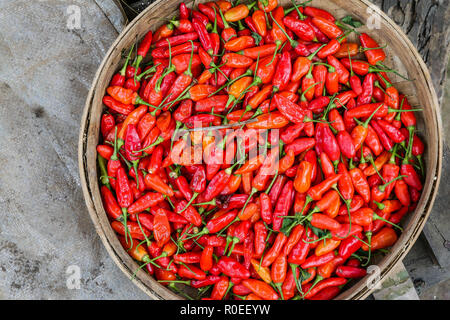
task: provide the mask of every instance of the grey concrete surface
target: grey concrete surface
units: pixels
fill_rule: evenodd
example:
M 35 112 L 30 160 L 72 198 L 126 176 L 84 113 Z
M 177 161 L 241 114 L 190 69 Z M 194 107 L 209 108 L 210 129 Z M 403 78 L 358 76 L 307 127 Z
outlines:
M 79 124 L 86 96 L 96 70 L 102 58 L 122 27 L 123 18 L 111 0 L 0 0 L 0 222 L 0 299 L 149 299 L 127 279 L 108 256 L 95 231 L 86 209 L 79 182 L 77 160 L 77 147 Z M 436 266 L 427 255 L 427 248 L 423 241 L 419 241 L 404 262 L 417 287 L 423 282 L 421 295 L 425 298 L 445 298 L 444 292 L 449 283 L 438 279 L 449 277 L 448 269 Z M 77 5 L 81 10 L 81 30 L 71 30 L 67 29 L 67 9 L 69 5 Z M 67 284 L 70 274 L 65 273 L 69 266 L 79 266 L 81 273 L 80 289 L 68 289 Z M 446 178 L 441 186 L 436 208 L 443 211 L 447 207 L 450 188 Z M 450 104 L 444 102 L 443 111 L 447 139 L 449 136 Z M 448 173 L 449 161 L 445 162 L 444 172 Z
M 416 243 L 413 248 L 403 262 L 410 275 L 413 279 L 421 299 L 450 299 L 448 290 L 450 275 L 450 223 L 449 218 L 450 180 L 450 151 L 449 147 L 450 137 L 450 73 L 447 73 L 447 80 L 444 90 L 443 102 L 441 105 L 441 111 L 445 143 L 444 148 L 444 157 L 441 181 L 438 194 L 431 214 L 424 229 L 424 234 Z M 448 71 L 450 71 L 450 62 L 448 65 Z
M 108 1 L 76 0 L 31 1 L 1 0 L 0 5 L 0 224 L 0 299 L 148 299 L 145 295 L 126 278 L 109 257 L 99 239 L 87 212 L 81 190 L 78 173 L 77 156 L 77 144 L 80 119 L 86 96 L 96 70 L 104 55 L 116 37 L 122 17 L 119 10 Z M 80 8 L 81 30 L 71 30 L 67 29 L 68 5 L 76 5 Z M 79 266 L 81 273 L 80 289 L 68 289 L 66 282 L 70 274 L 66 274 L 67 268 L 73 265 Z

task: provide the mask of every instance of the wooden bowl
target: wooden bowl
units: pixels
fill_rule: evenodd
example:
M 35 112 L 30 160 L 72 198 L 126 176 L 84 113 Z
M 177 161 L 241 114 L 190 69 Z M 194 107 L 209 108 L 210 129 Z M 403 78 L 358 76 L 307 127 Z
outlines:
M 426 143 L 426 152 L 424 159 L 426 166 L 426 178 L 422 195 L 415 212 L 410 214 L 403 222 L 404 231 L 390 253 L 377 262 L 381 272 L 381 279 L 385 278 L 397 262 L 402 260 L 417 239 L 431 211 L 437 191 L 441 174 L 441 166 L 443 145 L 441 128 L 442 128 L 438 102 L 428 70 L 416 49 L 407 37 L 396 24 L 377 7 L 366 0 L 314 0 L 311 5 L 329 10 L 339 19 L 349 14 L 362 21 L 367 25 L 360 29 L 370 34 L 382 45 L 387 44 L 386 52 L 388 57 L 386 64 L 415 80 L 407 81 L 390 74 L 392 80 L 400 92 L 408 96 L 411 105 L 423 108 L 423 112 L 418 115 L 418 127 L 419 133 Z M 102 99 L 111 78 L 123 62 L 121 58 L 122 50 L 130 47 L 137 39 L 141 39 L 149 29 L 156 30 L 165 20 L 177 14 L 178 5 L 182 0 L 158 0 L 151 5 L 127 26 L 110 48 L 98 69 L 88 96 L 82 117 L 79 141 L 79 167 L 83 192 L 88 210 L 98 233 L 109 254 L 123 272 L 131 278 L 138 265 L 123 249 L 110 225 L 107 215 L 103 207 L 99 188 L 96 158 L 96 147 L 99 140 L 99 130 L 101 115 L 103 110 Z M 160 284 L 144 271 L 140 270 L 132 281 L 153 299 L 184 299 Z M 366 286 L 368 275 L 339 295 L 336 299 L 363 299 L 374 291 Z M 278 1 L 287 6 L 292 2 L 288 0 Z M 192 6 L 192 1 L 187 1 L 188 8 Z M 368 25 L 379 29 L 369 30 Z

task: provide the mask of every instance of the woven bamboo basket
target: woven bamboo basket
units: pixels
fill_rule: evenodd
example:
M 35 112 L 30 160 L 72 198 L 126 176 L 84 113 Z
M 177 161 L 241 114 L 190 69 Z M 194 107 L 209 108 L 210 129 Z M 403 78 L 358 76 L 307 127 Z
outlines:
M 423 112 L 418 115 L 418 125 L 419 135 L 426 141 L 426 152 L 424 159 L 426 166 L 426 178 L 422 195 L 416 210 L 407 217 L 402 223 L 404 230 L 396 244 L 392 247 L 389 254 L 375 262 L 381 270 L 381 280 L 386 277 L 396 264 L 403 259 L 418 237 L 431 211 L 440 181 L 443 146 L 439 105 L 428 70 L 416 49 L 399 27 L 377 7 L 366 0 L 314 0 L 311 5 L 329 10 L 339 19 L 349 14 L 367 24 L 359 30 L 369 33 L 382 45 L 387 44 L 386 52 L 388 57 L 386 64 L 415 81 L 406 81 L 393 75 L 389 75 L 399 91 L 407 95 L 411 105 L 423 108 Z M 182 0 L 158 0 L 152 4 L 125 28 L 110 48 L 98 69 L 88 95 L 82 118 L 79 140 L 79 169 L 84 196 L 89 213 L 97 231 L 106 249 L 119 268 L 140 288 L 152 299 L 184 299 L 161 285 L 143 270 L 137 272 L 136 277 L 132 279 L 132 275 L 138 267 L 137 263 L 125 252 L 111 227 L 106 213 L 103 207 L 99 189 L 96 146 L 99 140 L 99 132 L 100 120 L 103 109 L 102 98 L 111 78 L 123 62 L 121 58 L 122 50 L 128 48 L 137 40 L 141 39 L 149 29 L 154 31 L 163 23 L 165 18 L 170 18 L 177 14 L 178 5 Z M 367 286 L 367 276 L 339 295 L 336 299 L 364 299 L 374 291 Z M 281 5 L 290 5 L 290 0 L 281 0 Z M 192 6 L 192 1 L 187 1 L 188 8 Z M 370 30 L 368 26 L 376 27 Z

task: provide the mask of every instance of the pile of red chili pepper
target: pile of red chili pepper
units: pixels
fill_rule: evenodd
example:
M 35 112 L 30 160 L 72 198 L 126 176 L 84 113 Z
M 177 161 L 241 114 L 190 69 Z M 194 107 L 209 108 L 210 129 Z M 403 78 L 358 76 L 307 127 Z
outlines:
M 103 99 L 106 109 L 101 119 L 101 144 L 97 146 L 102 199 L 111 223 L 126 251 L 160 283 L 188 298 L 257 300 L 264 299 L 333 299 L 350 281 L 366 276 L 366 268 L 376 255 L 383 254 L 397 241 L 401 229 L 398 225 L 403 217 L 414 210 L 421 194 L 424 171 L 422 160 L 424 145 L 416 133 L 416 111 L 390 81 L 389 75 L 398 73 L 383 64 L 386 58 L 383 47 L 367 34 L 358 32 L 361 23 L 349 16 L 339 20 L 325 10 L 293 2 L 290 8 L 281 8 L 276 0 L 259 0 L 249 4 L 219 0 L 200 4 L 191 9 L 181 2 L 178 15 L 161 26 L 156 32 L 149 31 L 136 48 L 129 49 L 123 67 L 114 75 Z M 268 133 L 265 139 L 248 139 L 238 144 L 236 136 L 245 138 L 252 129 Z M 210 161 L 196 162 L 188 157 L 175 157 L 187 149 L 190 156 L 197 149 Z M 197 296 L 185 293 L 183 285 L 198 289 Z M 266 151 L 250 158 L 251 150 L 265 146 Z M 210 134 L 213 129 L 224 134 L 221 140 Z M 359 41 L 349 42 L 350 33 Z M 244 152 L 237 162 L 238 149 Z

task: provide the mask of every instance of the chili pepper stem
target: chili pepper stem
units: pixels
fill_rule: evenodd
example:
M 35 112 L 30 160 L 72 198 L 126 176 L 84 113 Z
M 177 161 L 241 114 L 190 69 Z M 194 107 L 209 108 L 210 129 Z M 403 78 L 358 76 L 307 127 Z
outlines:
M 285 300 L 284 297 L 282 289 L 282 283 L 273 283 L 273 284 L 278 291 L 279 291 L 281 298 L 281 300 Z
M 343 238 L 339 237 L 338 238 L 344 239 L 348 237 L 349 236 L 351 232 L 352 222 L 350 208 L 351 203 L 352 199 L 345 199 L 344 197 L 339 190 L 337 186 L 333 186 L 332 188 L 336 191 L 337 191 L 340 197 L 344 202 L 344 203 L 346 206 L 349 222 L 349 227 L 347 235 L 344 237 Z
M 131 243 L 129 249 L 131 249 L 133 245 L 133 240 L 130 233 L 128 229 L 127 220 L 128 213 L 127 208 L 122 208 L 123 223 L 124 227 L 125 238 L 127 245 L 128 243 L 127 235 L 129 238 Z
M 373 232 L 369 231 L 365 233 L 368 241 L 368 254 L 367 261 L 363 264 L 362 265 L 363 267 L 366 266 L 370 263 L 371 257 L 371 245 L 372 233 Z
M 384 210 L 386 206 L 384 204 L 374 200 L 373 202 L 376 204 L 379 210 Z
M 383 103 L 381 104 L 376 109 L 364 123 L 360 123 L 362 122 L 360 121 L 356 118 L 353 119 L 357 122 L 357 123 L 365 128 L 367 128 L 370 122 L 375 115 L 378 111 L 384 104 Z
M 162 63 L 159 63 L 157 64 L 143 72 L 138 76 L 137 75 L 136 79 L 138 82 L 141 81 L 144 76 L 148 76 L 147 75 L 156 71 L 156 67 L 160 65 Z M 136 85 L 136 82 L 135 83 Z
M 404 158 L 402 164 L 406 165 L 409 164 L 409 160 L 411 157 L 414 134 L 414 127 L 408 127 L 409 135 L 408 147 Z
M 179 212 L 177 213 L 179 214 L 183 213 L 192 203 L 197 197 L 200 194 L 196 192 L 195 192 L 192 197 L 183 209 L 184 210 L 182 210 Z
M 373 68 L 372 67 L 371 72 L 391 72 L 397 75 L 405 80 L 410 81 L 414 81 L 414 79 L 410 79 L 402 75 L 396 71 L 392 69 L 389 68 L 380 62 L 379 62 L 376 64 L 384 69 L 379 69 Z
M 285 15 L 289 14 L 291 11 L 296 10 L 300 20 L 302 20 L 302 21 L 306 19 L 305 15 L 297 8 L 300 6 L 304 6 L 308 3 L 313 1 L 311 0 L 310 0 L 300 4 L 301 5 L 296 4 L 294 0 L 291 0 L 293 7 L 284 11 Z
M 351 28 L 345 25 L 339 21 L 337 21 L 335 22 L 336 26 L 337 26 L 349 31 L 351 31 L 357 34 L 358 35 L 362 35 L 357 31 L 355 30 L 357 29 Z
M 291 230 L 296 226 L 303 223 L 304 221 L 309 219 L 312 215 L 314 210 L 307 215 L 309 216 L 303 216 L 303 213 L 308 204 L 314 200 L 308 195 L 307 195 L 304 206 L 303 206 L 302 210 L 299 214 L 297 213 L 296 212 L 295 216 L 281 216 L 281 218 L 287 219 L 291 218 L 293 219 L 297 219 L 297 221 L 290 226 L 289 227 L 286 231 L 285 233 L 286 235 L 290 234 Z
M 138 224 L 141 231 L 145 238 L 145 240 L 148 246 L 150 243 L 150 241 L 144 231 L 141 225 L 139 218 L 139 214 L 136 214 L 136 220 Z
M 215 198 L 210 201 L 201 203 L 192 204 L 195 206 L 201 206 L 212 205 L 216 205 L 217 203 Z
M 229 282 L 229 284 L 227 290 L 222 298 L 222 300 L 227 296 L 234 284 L 231 282 Z
M 164 140 L 164 138 L 160 136 L 159 136 L 154 143 L 153 143 L 146 147 L 142 149 L 137 151 L 132 151 L 135 153 L 137 153 L 142 152 L 155 146 L 163 142 Z
M 403 231 L 403 228 L 402 228 L 396 224 L 393 223 L 379 216 L 378 214 L 374 213 L 374 220 L 380 220 L 393 226 L 396 228 L 397 228 L 401 231 Z
M 114 161 L 118 160 L 117 153 L 121 146 L 119 147 L 118 143 L 117 134 L 117 126 L 115 127 L 114 142 L 114 150 L 113 154 L 110 159 Z M 123 144 L 123 140 L 121 139 L 119 140 L 122 140 L 122 144 Z
M 289 263 L 291 264 L 289 264 L 292 271 L 294 277 L 294 281 L 297 289 L 302 295 L 303 293 L 301 283 L 298 278 L 296 274 L 297 269 L 299 266 L 300 265 Z
M 126 74 L 126 70 L 129 63 L 129 61 L 131 57 L 131 55 L 134 49 L 134 43 L 133 43 L 130 50 L 128 54 L 125 62 L 124 65 L 120 71 L 121 76 L 125 76 Z
M 278 51 L 280 47 L 283 43 L 279 40 L 277 40 L 275 41 L 276 47 L 274 53 L 271 60 L 267 65 L 266 63 L 266 67 L 272 64 Z
M 386 183 L 385 179 L 383 177 L 380 173 L 372 157 L 370 157 L 372 156 L 368 157 L 369 162 L 370 162 L 374 169 L 377 174 L 383 182 L 384 183 Z
M 106 164 L 106 160 L 107 159 L 103 158 L 99 153 L 97 159 L 98 160 L 98 164 L 102 175 L 100 176 L 100 180 L 102 184 L 106 186 L 109 190 L 111 190 L 111 186 L 109 182 L 109 178 L 107 173 Z
M 303 299 L 317 284 L 318 283 L 323 280 L 325 279 L 320 275 L 317 275 L 315 280 L 311 287 L 309 289 L 302 297 Z
M 179 289 L 175 286 L 175 283 L 171 283 L 167 286 L 169 287 L 186 298 L 190 300 L 194 300 L 195 299 L 191 297 L 183 291 Z
M 132 281 L 135 277 L 138 271 L 145 267 L 145 266 L 149 264 L 149 262 L 147 262 L 143 264 L 136 269 L 133 273 L 131 277 L 131 279 Z M 148 257 L 147 255 L 146 257 Z
M 240 239 L 236 237 L 233 237 L 232 239 L 232 243 L 228 253 L 227 256 L 229 257 L 232 253 L 235 246 L 237 244 L 240 242 Z M 224 253 L 226 252 L 225 250 Z
M 269 193 L 273 186 L 278 176 L 278 170 L 277 170 L 270 184 L 264 193 L 266 194 L 270 194 Z
M 419 165 L 422 177 L 424 174 L 424 169 L 425 171 L 424 167 L 423 160 L 421 155 L 419 155 L 416 157 L 419 163 Z
M 395 182 L 396 181 L 401 179 L 407 177 L 406 175 L 402 175 L 400 176 L 399 176 L 392 180 L 388 182 L 383 185 L 378 186 L 378 189 L 382 192 L 384 192 L 387 186 Z

